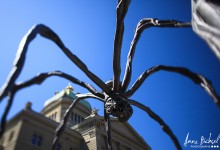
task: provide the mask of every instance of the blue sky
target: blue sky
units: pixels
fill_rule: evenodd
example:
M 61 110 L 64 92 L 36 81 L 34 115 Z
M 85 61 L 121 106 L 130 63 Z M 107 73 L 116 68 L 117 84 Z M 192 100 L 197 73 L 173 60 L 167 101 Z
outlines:
M 10 71 L 19 43 L 22 38 L 33 25 L 41 23 L 46 25 L 53 29 L 60 37 L 68 48 L 82 60 L 87 65 L 90 70 L 98 76 L 105 82 L 113 78 L 113 74 L 112 65 L 113 43 L 115 28 L 115 13 L 117 1 L 102 1 L 98 0 L 90 1 L 89 0 L 83 1 L 54 1 L 50 0 L 46 1 L 41 0 L 37 1 L 31 1 L 24 0 L 15 2 L 9 1 L 1 2 L 0 11 L 0 85 L 2 85 Z M 166 72 L 159 72 L 148 78 L 132 98 L 148 106 L 163 118 L 176 135 L 183 149 L 191 149 L 183 146 L 187 133 L 190 133 L 190 139 L 198 139 L 202 136 L 208 137 L 211 132 L 214 139 L 220 132 L 220 111 L 203 89 L 188 79 L 177 74 Z M 133 63 L 133 72 L 130 87 L 140 74 L 147 69 L 159 64 L 186 67 L 193 71 L 203 75 L 210 79 L 218 93 L 220 93 L 220 62 L 214 55 L 206 44 L 198 37 L 193 32 L 191 28 L 185 29 L 151 28 L 143 33 L 137 47 Z M 176 1 L 172 0 L 162 1 L 149 1 L 139 0 L 131 2 L 125 21 L 125 31 L 122 49 L 121 62 L 122 72 L 121 79 L 122 79 L 126 62 L 127 55 L 131 41 L 133 37 L 135 27 L 140 19 L 145 18 L 174 19 L 184 21 L 191 21 L 191 6 L 190 1 Z M 100 91 L 98 87 L 94 85 L 90 79 L 64 56 L 55 44 L 37 35 L 37 38 L 30 44 L 25 65 L 22 72 L 17 81 L 24 81 L 32 77 L 41 72 L 60 70 L 93 85 Z M 25 89 L 16 94 L 15 101 L 11 110 L 9 117 L 10 118 L 23 108 L 27 101 L 33 102 L 33 109 L 37 111 L 41 110 L 45 101 L 53 95 L 55 91 L 60 91 L 68 85 L 69 81 L 55 77 L 52 77 L 41 85 L 32 86 L 31 88 Z M 163 133 L 159 125 L 152 120 L 142 111 L 134 108 L 134 113 L 129 122 L 154 150 L 158 150 L 165 149 L 170 150 L 175 149 L 173 144 L 167 135 Z M 103 115 L 103 104 L 97 101 L 88 99 L 94 107 L 100 109 L 99 113 Z M 73 85 L 75 92 L 86 93 L 86 90 L 76 85 Z M 5 106 L 6 98 L 0 105 L 0 116 Z

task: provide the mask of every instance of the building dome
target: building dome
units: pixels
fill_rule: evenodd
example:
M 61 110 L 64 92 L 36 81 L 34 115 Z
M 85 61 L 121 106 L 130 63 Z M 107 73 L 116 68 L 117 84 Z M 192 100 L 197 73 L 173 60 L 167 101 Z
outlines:
M 73 101 L 76 99 L 76 93 L 74 91 L 73 87 L 69 84 L 66 88 L 59 92 L 56 92 L 54 96 L 49 99 L 45 101 L 44 106 L 45 107 L 46 107 L 50 104 L 51 104 L 56 101 L 61 100 L 63 98 L 68 98 Z M 92 108 L 90 104 L 87 100 L 81 100 L 79 103 L 83 104 L 85 106 L 91 110 L 92 110 Z

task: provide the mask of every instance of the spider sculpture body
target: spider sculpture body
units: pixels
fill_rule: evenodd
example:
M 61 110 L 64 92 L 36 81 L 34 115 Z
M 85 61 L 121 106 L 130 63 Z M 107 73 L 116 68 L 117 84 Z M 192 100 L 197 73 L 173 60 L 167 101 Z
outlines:
M 69 107 L 64 116 L 63 120 L 57 128 L 56 130 L 52 149 L 54 149 L 64 129 L 70 115 L 70 113 L 80 100 L 87 98 L 95 98 L 104 103 L 104 119 L 106 128 L 108 149 L 112 149 L 111 142 L 111 126 L 110 115 L 115 116 L 120 122 L 126 122 L 132 115 L 133 111 L 132 106 L 135 106 L 145 111 L 149 116 L 160 124 L 164 132 L 171 138 L 177 149 L 182 149 L 178 141 L 178 140 L 169 127 L 161 118 L 148 107 L 135 100 L 129 99 L 138 89 L 149 76 L 161 70 L 177 73 L 187 77 L 195 83 L 200 85 L 213 99 L 216 104 L 220 107 L 220 102 L 219 97 L 213 88 L 210 82 L 206 78 L 187 69 L 182 67 L 176 67 L 159 65 L 151 68 L 142 73 L 128 91 L 127 88 L 130 82 L 132 71 L 132 62 L 135 51 L 136 45 L 143 31 L 151 27 L 191 27 L 190 23 L 185 23 L 174 20 L 160 20 L 152 18 L 143 18 L 137 25 L 133 39 L 131 43 L 130 49 L 128 54 L 126 67 L 124 77 L 122 81 L 120 81 L 121 68 L 120 65 L 120 58 L 124 27 L 124 20 L 131 0 L 119 0 L 117 6 L 116 29 L 114 43 L 113 66 L 114 75 L 112 80 L 104 82 L 87 68 L 87 66 L 75 55 L 66 47 L 56 33 L 46 26 L 41 24 L 37 25 L 30 29 L 28 33 L 23 38 L 19 46 L 13 67 L 6 81 L 2 87 L 0 93 L 0 101 L 5 97 L 8 97 L 8 103 L 2 117 L 1 123 L 0 138 L 5 131 L 6 118 L 13 102 L 13 98 L 16 92 L 26 87 L 36 84 L 40 84 L 49 77 L 54 76 L 58 76 L 66 79 L 87 89 L 91 93 L 82 94 L 78 94 L 76 99 Z M 60 71 L 53 71 L 40 74 L 22 83 L 14 83 L 21 72 L 24 65 L 26 54 L 30 43 L 37 35 L 38 34 L 54 42 L 70 60 L 90 78 L 96 85 L 102 89 L 99 93 L 94 87 L 70 75 Z
M 114 98 L 110 97 L 107 94 L 106 96 L 104 105 L 105 109 L 105 112 L 114 116 L 120 120 L 121 122 L 125 122 L 132 116 L 133 110 L 131 106 L 128 102 L 127 98 L 121 94 L 120 93 L 120 87 L 119 89 L 119 93 L 115 93 L 114 96 Z M 107 86 L 112 89 L 113 87 L 113 81 L 110 81 L 106 83 Z

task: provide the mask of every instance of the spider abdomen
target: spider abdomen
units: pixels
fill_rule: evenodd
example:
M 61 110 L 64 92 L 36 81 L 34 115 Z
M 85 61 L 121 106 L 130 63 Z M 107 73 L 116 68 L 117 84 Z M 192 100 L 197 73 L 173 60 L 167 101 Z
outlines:
M 111 114 L 112 116 L 117 117 L 119 121 L 124 122 L 125 122 L 132 116 L 133 112 L 133 110 L 130 104 L 128 104 L 128 102 L 122 99 L 113 99 L 109 97 L 105 102 L 105 110 L 107 114 Z

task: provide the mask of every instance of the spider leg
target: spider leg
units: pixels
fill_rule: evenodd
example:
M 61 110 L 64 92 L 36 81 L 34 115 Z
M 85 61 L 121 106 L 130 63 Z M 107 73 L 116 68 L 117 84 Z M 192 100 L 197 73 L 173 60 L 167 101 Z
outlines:
M 119 91 L 120 76 L 121 70 L 120 64 L 121 50 L 122 43 L 124 31 L 124 19 L 126 15 L 130 2 L 130 0 L 118 0 L 117 11 L 116 24 L 116 28 L 114 42 L 114 46 L 113 63 L 113 70 L 114 74 L 113 79 L 113 87 L 114 91 Z
M 14 96 L 14 94 L 16 93 L 12 92 L 8 94 L 8 98 L 6 108 L 5 107 L 4 112 L 1 119 L 0 134 L 0 140 L 1 138 L 4 133 L 6 125 L 6 121 L 7 117 L 12 105 Z
M 30 86 L 34 84 L 40 84 L 49 77 L 54 76 L 58 76 L 66 79 L 87 89 L 88 90 L 93 94 L 101 98 L 104 98 L 104 95 L 103 94 L 98 92 L 93 86 L 78 79 L 70 75 L 60 71 L 54 71 L 50 72 L 42 73 L 30 79 L 29 80 L 22 83 L 16 85 L 16 90 L 19 90 L 26 87 Z
M 98 92 L 95 88 L 88 84 L 75 78 L 74 77 L 60 71 L 54 71 L 52 72 L 42 73 L 32 78 L 27 81 L 17 84 L 14 85 L 12 90 L 13 91 L 9 92 L 8 98 L 8 102 L 5 110 L 3 115 L 2 115 L 0 131 L 0 138 L 1 138 L 4 132 L 5 128 L 6 120 L 8 113 L 9 112 L 13 102 L 13 98 L 16 93 L 17 92 L 22 89 L 32 85 L 35 84 L 40 84 L 49 77 L 54 76 L 58 76 L 66 79 L 87 89 L 91 92 L 92 92 L 92 94 L 100 99 L 103 99 L 104 97 L 104 95 L 103 94 Z
M 104 119 L 106 132 L 107 138 L 107 148 L 108 150 L 112 150 L 111 137 L 111 124 L 110 115 L 106 113 L 105 109 L 104 111 Z
M 182 67 L 177 67 L 169 66 L 159 65 L 154 67 L 153 67 L 149 69 L 142 73 L 136 81 L 132 86 L 125 94 L 125 96 L 129 97 L 133 95 L 136 90 L 141 86 L 147 77 L 154 73 L 162 70 L 166 71 L 173 72 L 180 74 L 187 77 L 193 81 L 195 82 L 193 83 L 199 84 L 212 98 L 216 104 L 220 107 L 220 98 L 217 94 L 217 93 L 213 87 L 210 81 L 204 77 L 189 70 L 189 69 Z
M 29 43 L 35 38 L 38 33 L 42 36 L 56 43 L 58 46 L 71 61 L 87 75 L 87 76 L 107 94 L 111 92 L 111 91 L 103 81 L 89 70 L 85 64 L 75 55 L 67 48 L 65 46 L 61 40 L 55 32 L 54 32 L 48 27 L 42 24 L 40 24 L 33 27 L 28 32 L 22 39 L 19 46 L 13 65 L 12 69 L 8 76 L 6 81 L 2 87 L 0 93 L 0 101 L 11 91 L 14 85 L 15 81 L 19 75 L 20 74 L 25 62 L 25 59 Z
M 177 150 L 181 150 L 182 149 L 179 142 L 177 138 L 174 134 L 170 128 L 160 117 L 161 116 L 159 116 L 148 107 L 134 100 L 130 100 L 130 99 L 128 100 L 129 104 L 130 104 L 139 108 L 143 110 L 154 120 L 159 123 L 162 129 L 171 139 L 175 146 L 176 146 Z
M 94 98 L 101 101 L 102 102 L 104 102 L 104 100 L 90 93 L 86 93 L 88 94 L 77 94 L 76 97 L 78 97 L 74 100 L 66 111 L 62 120 L 59 125 L 58 125 L 56 129 L 55 134 L 53 141 L 52 150 L 55 150 L 55 146 L 56 146 L 59 140 L 59 138 L 63 132 L 65 128 L 68 121 L 70 115 L 74 108 L 80 100 L 82 100 L 86 98 Z
M 124 77 L 122 83 L 122 92 L 123 94 L 126 90 L 130 82 L 132 71 L 132 63 L 134 55 L 136 48 L 137 43 L 139 40 L 141 36 L 141 35 L 145 29 L 147 29 L 151 27 L 169 27 L 173 28 L 180 27 L 189 27 L 191 26 L 190 23 L 186 23 L 174 20 L 160 20 L 152 18 L 145 18 L 140 21 L 139 22 L 136 27 L 133 39 L 131 43 L 129 53 L 128 52 L 126 67 Z

